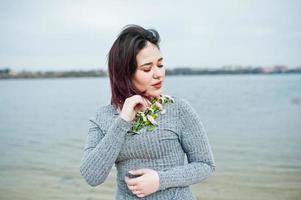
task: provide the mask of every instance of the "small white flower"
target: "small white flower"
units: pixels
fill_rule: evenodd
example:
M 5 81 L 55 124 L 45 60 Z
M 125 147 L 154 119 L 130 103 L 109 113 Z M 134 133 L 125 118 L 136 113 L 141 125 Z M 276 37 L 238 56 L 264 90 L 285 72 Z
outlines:
M 148 131 L 150 131 L 154 130 L 155 126 L 154 125 L 158 126 L 158 125 L 155 119 L 157 118 L 157 116 L 156 111 L 160 111 L 161 114 L 165 114 L 167 112 L 166 109 L 163 108 L 165 103 L 169 103 L 170 102 L 174 103 L 174 99 L 171 96 L 167 95 L 160 95 L 160 97 L 152 99 L 151 101 L 152 105 L 150 107 L 143 111 L 139 111 L 136 115 L 136 117 L 134 120 L 133 124 L 134 124 L 131 129 L 132 134 L 140 134 L 139 131 L 141 129 L 145 126 L 148 126 Z M 146 122 L 150 122 L 151 123 L 146 123 L 147 125 L 143 124 Z M 154 116 L 154 117 L 152 116 L 153 114 Z
M 151 115 L 147 115 L 148 120 L 152 123 L 152 124 L 157 125 L 156 121 L 155 120 Z
M 155 105 L 160 109 L 158 110 L 163 110 L 163 107 L 161 103 L 157 102 L 155 102 Z
M 164 96 L 169 99 L 173 102 L 174 102 L 174 100 L 171 96 L 167 95 Z
M 147 119 L 145 115 L 145 113 L 142 113 L 141 115 L 143 119 L 143 121 L 147 121 Z

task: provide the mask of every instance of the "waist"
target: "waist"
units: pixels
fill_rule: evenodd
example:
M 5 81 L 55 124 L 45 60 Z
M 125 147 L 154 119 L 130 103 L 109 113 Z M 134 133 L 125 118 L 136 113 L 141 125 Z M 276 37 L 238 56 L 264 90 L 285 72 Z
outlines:
M 168 189 L 158 191 L 145 197 L 142 198 L 145 200 L 196 200 L 189 186 L 185 186 L 187 187 L 178 187 L 166 188 Z M 117 189 L 115 195 L 115 200 L 129 200 L 127 199 L 134 200 L 142 200 L 130 191 L 127 187 L 125 183 L 118 181 L 117 184 Z
M 133 170 L 135 170 L 145 168 L 152 169 L 156 171 L 165 170 L 167 170 L 177 166 L 181 166 L 185 164 L 185 156 L 177 156 L 179 157 L 156 159 L 131 159 L 116 163 L 115 164 L 117 171 L 117 179 L 123 181 L 128 171 Z

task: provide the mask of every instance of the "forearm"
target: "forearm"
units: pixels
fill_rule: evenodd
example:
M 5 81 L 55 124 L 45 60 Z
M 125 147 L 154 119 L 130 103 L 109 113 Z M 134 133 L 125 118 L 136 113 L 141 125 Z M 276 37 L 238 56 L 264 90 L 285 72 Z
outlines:
M 131 125 L 130 123 L 119 117 L 117 117 L 105 135 L 100 141 L 94 148 L 87 149 L 85 150 L 83 158 L 81 162 L 80 170 L 81 174 L 85 179 L 90 186 L 96 186 L 104 182 L 111 170 L 114 164 L 121 149 L 123 142 L 124 144 L 125 136 L 126 132 L 130 129 Z
M 197 183 L 202 181 L 212 175 L 216 167 L 211 147 L 204 127 L 198 115 L 191 105 L 186 101 L 188 100 L 178 99 L 180 105 L 179 114 L 179 131 L 180 135 L 179 139 L 184 152 L 187 156 L 188 164 L 180 166 L 176 166 L 170 169 L 163 171 L 158 171 L 159 176 L 160 180 L 159 190 L 165 189 L 171 187 L 182 187 Z
M 159 188 L 159 190 L 163 190 L 167 188 L 174 187 L 182 187 L 197 183 L 202 181 L 212 175 L 215 170 L 215 165 L 202 162 L 194 162 L 181 166 L 177 166 L 169 170 L 163 171 L 158 171 L 160 183 Z

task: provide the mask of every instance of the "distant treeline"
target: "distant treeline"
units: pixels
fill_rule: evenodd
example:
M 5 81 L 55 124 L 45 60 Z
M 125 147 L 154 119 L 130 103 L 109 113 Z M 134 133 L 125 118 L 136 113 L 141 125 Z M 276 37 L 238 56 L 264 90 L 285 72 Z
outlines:
M 172 70 L 166 70 L 166 73 L 170 75 L 207 75 L 207 74 L 211 75 L 226 74 L 269 74 L 290 73 L 301 73 L 301 67 L 292 69 L 288 69 L 287 67 L 279 66 L 275 66 L 273 67 L 266 67 L 246 68 L 220 68 L 216 69 L 200 68 L 194 69 L 196 68 L 176 68 Z
M 18 72 L 14 71 L 10 71 L 9 69 L 3 69 L 5 70 L 0 70 L 0 79 L 20 78 L 57 78 L 76 77 L 102 77 L 107 76 L 107 72 L 100 70 L 79 71 L 52 71 L 44 72 L 22 71 Z
M 272 67 L 257 67 L 253 68 L 249 67 L 247 68 L 235 67 L 237 68 L 229 67 L 225 67 L 217 69 L 201 68 L 192 68 L 186 67 L 171 69 L 166 69 L 166 75 L 208 75 L 231 74 L 278 74 L 301 73 L 301 67 L 289 69 L 285 66 L 274 66 Z M 77 77 L 104 77 L 108 76 L 108 72 L 103 70 L 74 71 L 51 71 L 45 72 L 37 71 L 39 72 L 27 71 L 17 71 L 11 70 L 8 68 L 0 69 L 0 79 L 23 78 L 54 78 Z

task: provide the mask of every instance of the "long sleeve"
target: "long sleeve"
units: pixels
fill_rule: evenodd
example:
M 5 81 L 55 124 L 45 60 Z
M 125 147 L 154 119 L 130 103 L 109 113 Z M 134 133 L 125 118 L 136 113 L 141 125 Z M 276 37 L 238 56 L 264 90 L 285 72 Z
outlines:
M 161 190 L 172 187 L 179 187 L 186 186 L 200 182 L 208 177 L 212 175 L 216 167 L 211 148 L 206 132 L 202 123 L 198 115 L 188 102 L 187 100 L 181 99 L 179 112 L 180 122 L 180 139 L 182 147 L 187 156 L 188 163 L 182 166 L 178 166 L 168 170 L 162 171 L 158 171 L 160 182 L 159 190 Z
M 105 181 L 111 170 L 124 142 L 126 133 L 131 127 L 131 123 L 126 121 L 118 116 L 113 122 L 105 134 L 101 127 L 97 122 L 97 120 L 90 119 L 90 124 L 85 146 L 84 150 L 84 154 L 80 166 L 80 172 L 88 184 L 92 186 L 96 186 L 103 183 Z

